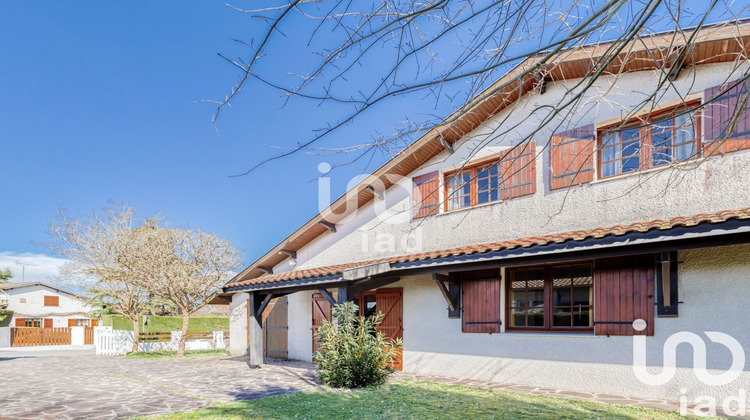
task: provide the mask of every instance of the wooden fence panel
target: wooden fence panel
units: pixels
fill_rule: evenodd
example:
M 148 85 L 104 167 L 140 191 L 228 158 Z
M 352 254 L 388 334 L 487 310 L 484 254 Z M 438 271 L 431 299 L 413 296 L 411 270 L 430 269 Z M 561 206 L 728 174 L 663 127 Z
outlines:
M 84 337 L 84 344 L 88 345 L 90 344 L 94 344 L 94 328 L 92 327 L 86 327 L 84 331 L 85 332 Z
M 65 327 L 44 328 L 28 327 L 15 327 L 11 329 L 11 346 L 35 346 L 58 345 L 71 345 L 71 333 L 69 328 Z
M 167 342 L 171 341 L 171 332 L 140 332 L 139 335 L 139 341 L 148 342 L 161 342 L 165 341 Z

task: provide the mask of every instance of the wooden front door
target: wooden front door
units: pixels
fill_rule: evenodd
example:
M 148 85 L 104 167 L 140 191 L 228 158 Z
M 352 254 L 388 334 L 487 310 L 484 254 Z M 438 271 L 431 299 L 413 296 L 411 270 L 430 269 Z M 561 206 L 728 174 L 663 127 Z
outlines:
M 370 316 L 376 313 L 383 313 L 384 316 L 380 324 L 376 329 L 390 339 L 403 339 L 403 309 L 402 288 L 383 288 L 361 294 L 359 307 L 360 311 L 360 316 Z M 400 349 L 396 356 L 396 360 L 390 365 L 395 369 L 400 371 L 403 367 L 403 355 Z
M 264 334 L 264 356 L 287 359 L 288 357 L 288 301 L 286 296 L 280 298 L 272 299 L 262 314 L 262 322 Z
M 319 344 L 315 338 L 318 328 L 321 327 L 326 320 L 330 322 L 332 318 L 331 304 L 319 293 L 314 293 L 312 299 L 312 348 L 313 354 L 319 350 Z

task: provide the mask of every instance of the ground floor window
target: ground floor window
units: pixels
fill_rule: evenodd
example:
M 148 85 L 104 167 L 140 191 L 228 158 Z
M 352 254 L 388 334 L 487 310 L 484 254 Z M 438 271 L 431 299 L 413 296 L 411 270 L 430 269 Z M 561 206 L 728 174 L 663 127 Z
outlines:
M 25 327 L 34 327 L 38 328 L 42 327 L 42 319 L 40 318 L 25 318 Z
M 509 270 L 507 293 L 508 311 L 508 329 L 551 331 L 577 330 L 586 331 L 593 331 L 593 266 L 589 263 L 541 267 L 537 267 Z

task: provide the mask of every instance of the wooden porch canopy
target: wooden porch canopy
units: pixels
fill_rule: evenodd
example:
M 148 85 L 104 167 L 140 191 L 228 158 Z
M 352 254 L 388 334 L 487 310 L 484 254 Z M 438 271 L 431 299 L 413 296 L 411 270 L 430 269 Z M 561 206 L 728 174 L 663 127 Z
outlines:
M 441 273 L 448 273 L 484 269 L 591 259 L 607 257 L 660 253 L 664 255 L 680 250 L 744 243 L 750 243 L 750 207 L 739 210 L 730 210 L 714 213 L 622 225 L 477 245 L 348 264 L 297 270 L 231 283 L 224 287 L 223 296 L 246 292 L 248 309 L 248 344 L 249 364 L 256 365 L 263 363 L 263 340 L 262 313 L 273 298 L 300 291 L 317 290 L 333 304 L 353 300 L 356 295 L 397 281 L 404 276 L 431 273 L 449 305 L 449 317 L 459 317 L 457 283 Z M 327 291 L 331 288 L 338 288 L 338 302 Z
M 750 243 L 750 207 L 738 210 L 728 210 L 715 213 L 673 218 L 668 220 L 655 220 L 611 227 L 585 230 L 428 252 L 354 263 L 290 271 L 228 284 L 224 288 L 224 293 L 255 292 L 286 294 L 304 290 L 315 290 L 328 287 L 353 287 L 360 288 L 409 275 L 441 273 L 568 261 L 605 257 L 621 256 L 674 251 L 742 243 Z

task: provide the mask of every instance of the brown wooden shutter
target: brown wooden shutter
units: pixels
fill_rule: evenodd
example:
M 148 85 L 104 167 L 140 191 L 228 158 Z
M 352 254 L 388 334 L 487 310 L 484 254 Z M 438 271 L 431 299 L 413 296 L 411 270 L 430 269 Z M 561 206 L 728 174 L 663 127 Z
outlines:
M 44 296 L 44 306 L 59 306 L 59 296 Z
M 750 84 L 750 80 L 738 81 L 740 80 L 709 88 L 704 91 L 704 100 L 707 104 L 704 110 L 702 122 L 705 134 L 703 144 L 704 155 L 708 156 L 750 148 L 750 101 L 744 104 L 744 108 L 737 117 L 736 122 L 732 131 L 732 121 L 738 109 L 743 106 Z
M 90 322 L 90 327 L 93 327 L 98 326 L 98 319 L 91 319 Z
M 596 335 L 624 336 L 641 335 L 654 336 L 654 256 L 637 256 L 595 260 L 594 281 L 595 298 L 594 309 L 594 322 Z M 648 324 L 644 331 L 636 331 L 632 324 L 635 319 L 642 319 Z
M 594 174 L 594 156 L 595 144 L 594 125 L 591 124 L 553 135 L 550 146 L 550 163 L 551 167 L 550 174 L 550 188 L 554 190 L 591 182 Z
M 487 279 L 465 280 L 462 283 L 462 308 L 463 312 L 462 321 L 462 331 L 465 333 L 499 333 L 501 324 L 500 309 L 500 278 L 489 278 Z
M 314 293 L 312 297 L 312 347 L 313 353 L 319 351 L 320 345 L 315 337 L 318 329 L 322 326 L 325 321 L 332 321 L 332 308 L 330 303 L 325 299 L 321 293 Z
M 439 203 L 439 170 L 419 176 L 413 178 L 413 197 L 414 219 L 421 218 L 438 213 Z
M 68 327 L 71 327 L 76 326 L 76 319 L 68 319 Z
M 53 320 L 50 318 L 45 318 L 43 321 L 43 327 L 46 328 L 52 328 L 53 326 Z
M 502 200 L 534 194 L 536 191 L 536 164 L 535 142 L 532 141 L 527 144 L 520 145 L 511 150 L 500 162 L 501 187 L 500 196 Z
M 25 318 L 16 318 L 15 321 L 15 326 L 18 327 L 25 327 Z

